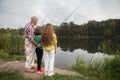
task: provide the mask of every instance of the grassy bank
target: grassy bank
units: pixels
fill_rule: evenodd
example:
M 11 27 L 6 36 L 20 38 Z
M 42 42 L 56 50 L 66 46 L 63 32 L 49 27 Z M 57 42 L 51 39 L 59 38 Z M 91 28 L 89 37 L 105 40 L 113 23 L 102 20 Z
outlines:
M 78 72 L 84 74 L 82 75 L 89 76 L 95 78 L 97 79 L 95 80 L 102 80 L 101 77 L 103 72 L 101 71 L 103 71 L 101 65 L 101 63 L 97 61 L 93 63 L 94 62 L 89 62 L 89 63 L 87 66 L 86 63 L 83 59 L 81 59 L 78 57 L 76 61 L 76 64 L 72 66 L 72 69 Z
M 112 58 L 105 58 L 104 61 L 105 62 L 102 61 L 89 62 L 89 63 L 86 67 L 86 64 L 84 60 L 79 58 L 77 60 L 75 65 L 73 65 L 72 69 L 83 74 L 83 75 L 88 76 L 95 78 L 99 80 L 120 80 L 120 75 L 119 77 L 120 73 L 120 55 L 117 55 Z M 104 62 L 103 63 L 102 63 L 100 62 Z
M 0 59 L 8 61 L 17 60 L 25 60 L 25 56 L 23 55 L 10 55 L 6 52 L 4 50 L 0 50 Z
M 55 74 L 54 76 L 50 77 L 44 77 L 41 79 L 35 79 L 38 80 L 99 80 L 95 78 L 90 76 L 89 78 L 82 77 L 76 76 L 71 76 L 65 75 Z M 18 71 L 9 71 L 5 72 L 0 72 L 0 80 L 35 80 L 33 79 L 27 79 L 25 78 L 21 75 L 20 75 Z M 17 55 L 13 55 L 11 56 L 7 54 L 9 53 L 7 53 L 2 50 L 0 50 L 0 59 L 2 59 L 4 61 L 18 60 L 23 60 L 26 58 L 23 56 Z
M 34 79 L 29 79 L 31 78 L 27 79 L 29 78 L 25 78 L 20 74 L 18 73 L 20 72 L 14 71 L 11 71 L 7 72 L 0 72 L 0 79 L 3 80 L 86 80 L 84 79 L 79 77 L 73 76 L 69 76 L 65 75 L 55 74 L 54 76 L 48 77 L 47 76 L 42 78 L 43 79 L 36 79 L 38 78 Z M 33 74 L 34 74 L 34 73 L 33 72 Z
M 0 72 L 0 80 L 33 80 L 31 79 L 25 79 L 21 74 L 20 76 L 19 72 L 15 71 L 10 71 L 6 72 Z
M 104 41 L 98 48 L 98 50 L 102 51 L 104 53 L 115 54 L 110 56 L 113 56 L 110 58 L 111 57 L 107 58 L 103 58 L 103 60 L 101 60 L 97 61 L 97 60 L 93 62 L 94 61 L 90 60 L 88 65 L 86 65 L 86 61 L 85 63 L 84 59 L 80 59 L 79 57 L 77 58 L 76 63 L 77 64 L 73 65 L 72 69 L 81 73 L 85 75 L 97 78 L 100 80 L 120 80 L 120 75 L 119 77 L 120 73 L 120 47 L 119 49 L 120 45 L 119 44 L 116 46 L 118 47 L 113 50 L 113 47 L 111 45 L 111 41 Z

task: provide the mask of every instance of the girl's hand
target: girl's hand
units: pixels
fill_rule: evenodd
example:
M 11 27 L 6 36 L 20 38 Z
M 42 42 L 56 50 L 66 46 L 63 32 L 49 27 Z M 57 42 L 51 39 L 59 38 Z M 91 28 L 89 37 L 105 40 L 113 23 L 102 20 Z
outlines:
M 56 55 L 56 51 L 55 49 L 55 53 Z

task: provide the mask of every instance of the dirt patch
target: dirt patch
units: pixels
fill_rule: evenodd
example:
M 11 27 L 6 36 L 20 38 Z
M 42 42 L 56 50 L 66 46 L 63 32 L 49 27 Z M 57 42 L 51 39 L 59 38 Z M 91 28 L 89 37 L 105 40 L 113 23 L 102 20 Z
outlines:
M 28 73 L 24 71 L 24 69 L 25 61 L 13 61 L 5 62 L 1 60 L 0 61 L 0 72 L 5 72 L 6 71 L 13 70 L 11 71 L 15 70 L 19 71 L 21 75 L 22 74 L 25 78 L 42 78 L 44 75 L 44 73 L 35 73 L 37 72 L 32 73 Z M 54 72 L 59 74 L 68 75 L 78 76 L 83 77 L 81 74 L 70 70 L 62 69 L 58 68 L 54 68 Z

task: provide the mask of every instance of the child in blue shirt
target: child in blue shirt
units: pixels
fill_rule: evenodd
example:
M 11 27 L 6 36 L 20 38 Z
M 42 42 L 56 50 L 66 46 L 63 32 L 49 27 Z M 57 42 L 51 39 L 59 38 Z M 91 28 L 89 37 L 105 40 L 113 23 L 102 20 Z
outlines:
M 35 50 L 37 57 L 37 73 L 40 73 L 45 71 L 41 68 L 41 64 L 43 55 L 43 46 L 37 47 L 36 45 L 35 47 L 36 49 Z M 38 26 L 35 30 L 34 35 L 35 33 L 34 41 L 39 44 L 40 44 L 41 40 L 42 29 L 39 27 Z

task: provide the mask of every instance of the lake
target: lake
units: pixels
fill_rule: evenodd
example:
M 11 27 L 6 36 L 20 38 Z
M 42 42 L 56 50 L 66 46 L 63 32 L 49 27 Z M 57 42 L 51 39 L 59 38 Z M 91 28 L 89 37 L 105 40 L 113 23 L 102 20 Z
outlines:
M 61 68 L 71 68 L 73 64 L 74 65 L 76 62 L 76 60 L 78 57 L 85 60 L 86 63 L 89 63 L 89 61 L 95 61 L 93 60 L 97 61 L 96 60 L 100 61 L 98 60 L 102 61 L 104 57 L 111 57 L 114 55 L 112 54 L 106 53 L 106 54 L 100 51 L 99 52 L 99 47 L 100 47 L 102 43 L 106 41 L 107 44 L 107 42 L 112 45 L 108 46 L 111 47 L 111 46 L 114 47 L 113 50 L 118 48 L 115 44 L 117 44 L 120 42 L 112 42 L 115 40 L 107 39 L 81 39 L 69 38 L 71 39 L 65 38 L 60 39 L 62 38 L 58 39 L 58 44 L 57 53 L 55 57 L 55 66 Z

